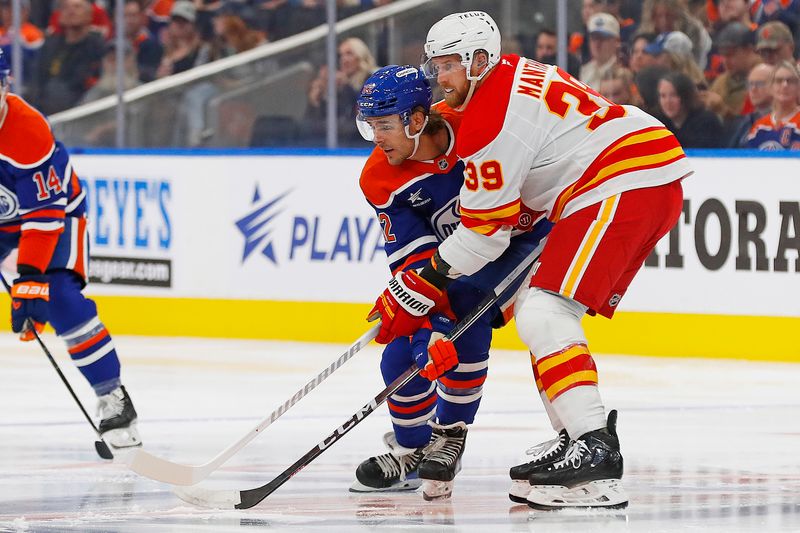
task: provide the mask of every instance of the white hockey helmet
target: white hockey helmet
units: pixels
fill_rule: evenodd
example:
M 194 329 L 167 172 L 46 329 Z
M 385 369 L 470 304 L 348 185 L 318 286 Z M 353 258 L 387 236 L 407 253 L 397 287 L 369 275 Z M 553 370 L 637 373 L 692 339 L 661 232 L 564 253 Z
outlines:
M 501 36 L 497 25 L 490 15 L 482 11 L 470 11 L 448 15 L 430 27 L 424 47 L 425 54 L 422 67 L 426 75 L 430 77 L 435 77 L 436 73 L 431 63 L 432 58 L 454 54 L 458 54 L 467 72 L 467 78 L 471 80 L 479 80 L 499 61 L 501 53 Z M 484 50 L 488 55 L 488 66 L 477 76 L 470 76 L 471 63 L 478 50 Z

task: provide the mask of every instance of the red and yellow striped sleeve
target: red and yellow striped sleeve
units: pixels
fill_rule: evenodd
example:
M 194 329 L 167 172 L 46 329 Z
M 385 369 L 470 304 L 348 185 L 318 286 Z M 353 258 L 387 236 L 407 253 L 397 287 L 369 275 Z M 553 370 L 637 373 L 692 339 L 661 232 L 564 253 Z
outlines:
M 517 226 L 521 210 L 521 201 L 518 197 L 517 199 L 499 206 L 487 209 L 469 209 L 461 206 L 460 210 L 461 216 L 461 221 L 464 226 L 482 235 L 493 235 L 501 226 Z

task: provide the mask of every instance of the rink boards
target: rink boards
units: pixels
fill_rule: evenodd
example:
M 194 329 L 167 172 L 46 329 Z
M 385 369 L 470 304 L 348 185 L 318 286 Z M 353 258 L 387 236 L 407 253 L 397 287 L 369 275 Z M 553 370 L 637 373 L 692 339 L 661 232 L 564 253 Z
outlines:
M 74 155 L 74 164 L 87 190 L 90 219 L 93 293 L 101 307 L 101 315 L 112 331 L 129 334 L 228 337 L 349 342 L 367 329 L 363 317 L 389 277 L 382 245 L 384 232 L 359 190 L 358 179 L 366 152 L 338 152 L 333 155 L 299 152 L 219 152 L 196 154 L 176 152 L 93 153 Z M 595 352 L 726 357 L 800 361 L 800 184 L 800 158 L 721 152 L 690 155 L 696 174 L 684 182 L 685 198 L 682 218 L 671 234 L 662 240 L 621 303 L 614 321 L 586 317 L 585 326 Z M 495 345 L 504 348 L 523 348 L 512 326 L 497 333 Z

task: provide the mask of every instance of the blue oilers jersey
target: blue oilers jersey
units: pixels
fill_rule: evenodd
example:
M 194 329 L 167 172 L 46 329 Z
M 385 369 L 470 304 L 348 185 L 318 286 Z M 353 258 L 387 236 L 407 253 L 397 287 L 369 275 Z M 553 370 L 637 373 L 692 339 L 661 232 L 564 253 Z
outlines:
M 464 165 L 455 156 L 455 134 L 461 117 L 448 109 L 444 111 L 437 105 L 444 118 L 450 139 L 448 147 L 444 154 L 432 161 L 417 161 L 407 160 L 397 166 L 390 165 L 381 149 L 376 147 L 370 156 L 362 172 L 360 184 L 366 198 L 374 209 L 382 228 L 389 267 L 393 274 L 412 268 L 422 267 L 431 257 L 440 243 L 455 230 L 460 221 L 458 195 L 463 182 Z
M 787 121 L 784 124 L 777 120 L 773 113 L 768 114 L 762 117 L 754 123 L 746 139 L 746 147 L 758 149 L 764 151 L 772 151 L 795 150 L 800 149 L 800 112 L 798 112 Z
M 0 124 L 0 234 L 6 242 L 11 238 L 19 239 L 19 263 L 34 266 L 43 272 L 50 259 L 58 236 L 63 230 L 66 216 L 81 217 L 85 214 L 85 195 L 73 170 L 66 149 L 55 140 L 46 119 L 37 111 L 18 96 L 9 93 L 7 100 L 7 111 Z

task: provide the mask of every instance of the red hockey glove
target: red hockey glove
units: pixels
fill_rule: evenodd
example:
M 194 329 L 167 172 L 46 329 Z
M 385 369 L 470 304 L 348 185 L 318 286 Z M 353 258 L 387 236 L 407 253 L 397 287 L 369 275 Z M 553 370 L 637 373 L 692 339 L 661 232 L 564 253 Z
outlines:
M 13 331 L 20 334 L 21 341 L 30 341 L 35 339 L 31 326 L 40 334 L 43 330 L 48 318 L 49 286 L 46 275 L 28 275 L 19 277 L 14 283 L 11 293 L 12 299 L 11 322 Z
M 388 286 L 377 300 L 373 308 L 368 315 L 368 320 L 375 320 L 379 315 L 382 321 L 380 331 L 375 340 L 380 344 L 387 344 L 399 336 L 408 336 L 413 334 L 425 323 L 425 316 L 431 312 L 437 304 L 444 300 L 446 293 L 424 279 L 414 270 L 409 270 L 398 274 L 391 280 Z
M 419 375 L 431 381 L 437 379 L 459 364 L 456 349 L 453 342 L 444 338 L 445 334 L 449 333 L 454 328 L 454 322 L 444 315 L 436 314 L 430 317 L 423 326 L 413 337 L 411 343 L 412 355 L 421 371 Z

